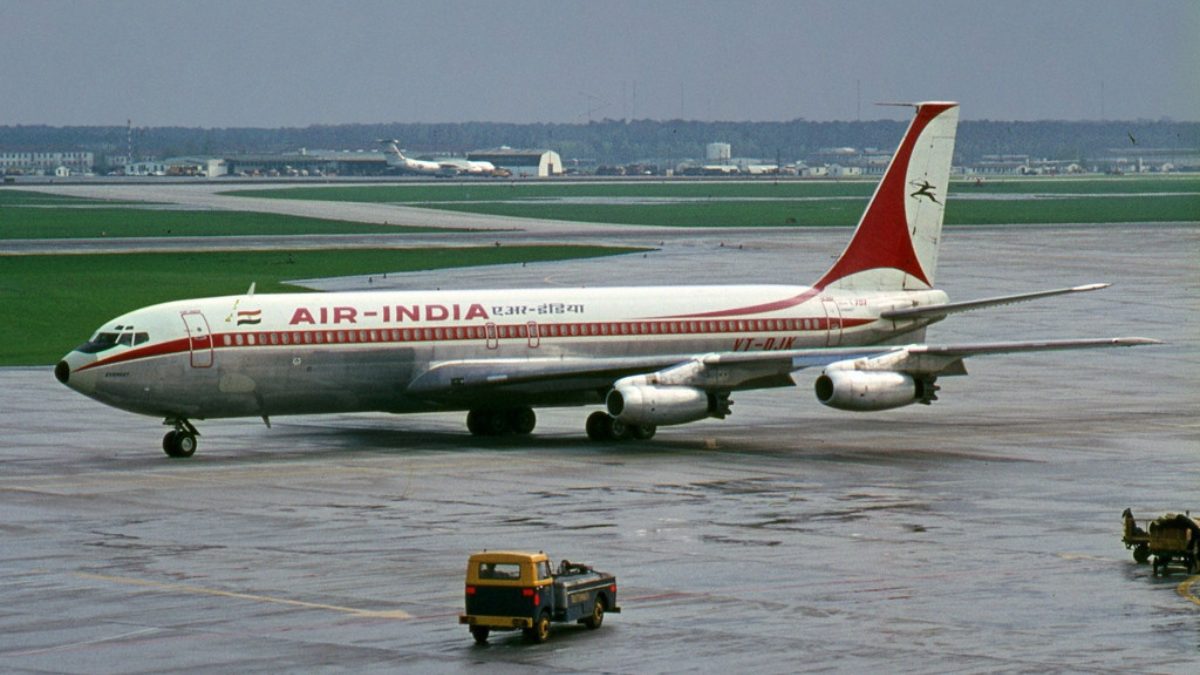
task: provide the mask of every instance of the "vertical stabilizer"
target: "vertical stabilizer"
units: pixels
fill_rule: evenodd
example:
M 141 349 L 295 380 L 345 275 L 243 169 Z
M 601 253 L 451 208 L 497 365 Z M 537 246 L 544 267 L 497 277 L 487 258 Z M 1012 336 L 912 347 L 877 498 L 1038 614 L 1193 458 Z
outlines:
M 865 211 L 849 244 L 835 263 L 814 286 L 818 288 L 833 288 L 869 291 L 906 290 L 923 290 L 933 287 L 958 116 L 958 104 L 950 102 L 915 103 L 916 114 Z
M 397 139 L 379 139 L 378 142 L 385 148 L 384 152 L 386 161 L 389 166 L 402 166 L 406 164 L 407 159 L 399 148 Z

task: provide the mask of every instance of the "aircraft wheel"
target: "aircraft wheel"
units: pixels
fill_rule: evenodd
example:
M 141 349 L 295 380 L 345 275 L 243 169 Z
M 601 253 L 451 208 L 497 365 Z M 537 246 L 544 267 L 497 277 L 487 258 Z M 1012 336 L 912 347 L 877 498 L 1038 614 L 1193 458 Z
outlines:
M 655 425 L 634 425 L 630 427 L 633 438 L 637 440 L 649 440 L 655 436 L 657 429 Z
M 466 423 L 469 432 L 473 435 L 479 436 L 485 434 L 485 426 L 484 422 L 486 417 L 486 411 L 473 409 L 468 412 Z
M 490 631 L 489 627 L 473 626 L 470 629 L 471 634 L 477 644 L 483 645 L 487 643 Z
M 172 458 L 188 458 L 194 455 L 197 445 L 196 437 L 192 434 L 187 432 L 172 431 L 167 433 L 164 437 L 163 442 L 164 451 Z
M 508 414 L 504 411 L 499 411 L 493 410 L 484 412 L 484 434 L 490 436 L 502 436 L 512 431 Z
M 509 413 L 509 424 L 513 432 L 519 435 L 527 435 L 533 432 L 537 421 L 535 412 L 530 407 L 521 407 L 513 409 Z
M 611 440 L 611 427 L 608 421 L 610 419 L 606 412 L 597 411 L 588 416 L 586 423 L 586 431 L 589 439 L 595 441 Z
M 629 425 L 617 418 L 610 417 L 608 423 L 610 430 L 611 438 L 622 441 L 630 439 L 633 435 L 632 426 Z

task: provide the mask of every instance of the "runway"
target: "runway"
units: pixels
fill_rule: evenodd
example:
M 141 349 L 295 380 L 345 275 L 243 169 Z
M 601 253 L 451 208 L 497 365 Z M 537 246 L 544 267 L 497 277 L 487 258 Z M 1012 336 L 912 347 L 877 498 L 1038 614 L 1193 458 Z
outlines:
M 201 448 L 191 461 L 171 461 L 159 449 L 160 421 L 110 410 L 60 386 L 47 368 L 0 370 L 6 402 L 0 413 L 0 670 L 11 672 L 120 673 L 172 670 L 212 671 L 491 672 L 993 672 L 998 671 L 1193 672 L 1200 657 L 1200 589 L 1182 573 L 1156 579 L 1120 545 L 1120 511 L 1129 506 L 1139 518 L 1200 506 L 1200 306 L 1200 228 L 1150 225 L 950 229 L 945 234 L 938 280 L 955 301 L 1107 280 L 1115 285 L 1105 291 L 953 317 L 930 329 L 929 342 L 1141 335 L 1167 340 L 1161 347 L 979 358 L 968 361 L 969 378 L 943 378 L 940 402 L 864 416 L 825 409 L 814 400 L 809 372 L 795 389 L 739 394 L 730 419 L 668 428 L 647 444 L 595 444 L 583 437 L 584 409 L 541 410 L 533 438 L 472 439 L 458 414 L 305 417 L 201 422 Z M 652 244 L 657 251 L 587 263 L 559 263 L 305 282 L 321 287 L 491 287 L 527 284 L 810 282 L 844 246 L 848 230 L 653 234 L 593 237 L 610 244 Z M 466 555 L 481 548 L 539 549 L 618 574 L 623 610 L 597 631 L 562 626 L 544 646 L 501 634 L 481 649 L 457 623 Z

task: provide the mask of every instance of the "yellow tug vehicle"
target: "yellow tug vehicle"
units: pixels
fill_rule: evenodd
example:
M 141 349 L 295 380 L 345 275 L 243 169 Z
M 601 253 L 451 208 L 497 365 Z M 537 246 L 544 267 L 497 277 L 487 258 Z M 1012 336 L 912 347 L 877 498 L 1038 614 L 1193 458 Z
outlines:
M 540 643 L 549 638 L 551 622 L 579 622 L 591 629 L 600 628 L 606 613 L 619 613 L 615 575 L 597 571 L 588 566 L 564 560 L 553 570 L 547 554 L 512 551 L 484 551 L 470 556 L 466 574 L 465 597 L 465 613 L 459 616 L 459 623 L 467 625 L 477 644 L 485 644 L 492 630 L 522 630 L 529 641 Z

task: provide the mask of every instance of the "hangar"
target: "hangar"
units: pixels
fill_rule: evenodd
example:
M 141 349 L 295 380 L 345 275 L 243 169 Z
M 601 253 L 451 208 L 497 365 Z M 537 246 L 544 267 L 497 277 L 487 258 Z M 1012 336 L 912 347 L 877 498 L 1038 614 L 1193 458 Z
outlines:
M 485 161 L 490 162 L 498 168 L 508 169 L 515 177 L 526 177 L 531 176 L 544 177 L 563 174 L 563 170 L 561 157 L 557 152 L 550 150 L 519 150 L 506 147 L 502 147 L 497 149 L 472 152 L 467 155 L 467 159 L 473 161 Z

